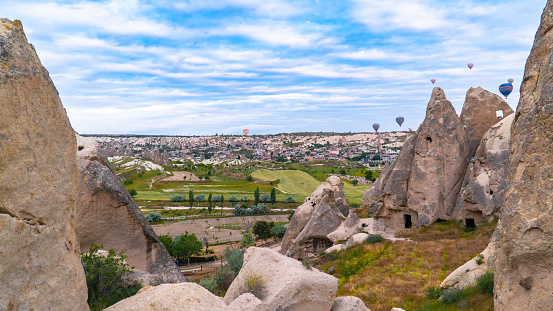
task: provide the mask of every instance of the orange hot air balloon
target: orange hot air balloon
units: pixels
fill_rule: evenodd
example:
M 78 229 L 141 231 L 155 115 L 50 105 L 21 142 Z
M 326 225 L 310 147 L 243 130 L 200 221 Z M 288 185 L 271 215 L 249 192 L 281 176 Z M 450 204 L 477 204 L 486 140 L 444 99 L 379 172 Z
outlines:
M 244 129 L 243 131 L 244 135 L 248 135 L 249 131 L 248 129 Z

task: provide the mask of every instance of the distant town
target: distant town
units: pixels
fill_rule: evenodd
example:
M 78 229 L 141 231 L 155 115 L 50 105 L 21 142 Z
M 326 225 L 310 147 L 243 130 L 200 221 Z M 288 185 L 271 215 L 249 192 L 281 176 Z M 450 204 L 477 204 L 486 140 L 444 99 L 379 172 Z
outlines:
M 169 165 L 175 162 L 189 160 L 206 164 L 237 161 L 243 162 L 253 160 L 273 162 L 298 162 L 324 160 L 354 161 L 362 163 L 369 167 L 377 167 L 393 161 L 398 155 L 405 140 L 413 132 L 386 132 L 382 133 L 301 133 L 246 136 L 226 135 L 204 136 L 155 136 L 133 135 L 85 135 L 95 137 L 107 157 L 120 156 L 148 158 L 159 164 Z

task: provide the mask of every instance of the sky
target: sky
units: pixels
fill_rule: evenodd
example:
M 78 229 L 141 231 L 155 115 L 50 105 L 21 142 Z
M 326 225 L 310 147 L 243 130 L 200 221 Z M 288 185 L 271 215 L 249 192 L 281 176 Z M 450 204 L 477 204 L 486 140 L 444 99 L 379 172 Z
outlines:
M 372 132 L 372 123 L 380 123 L 380 131 L 416 130 L 424 118 L 433 86 L 441 86 L 459 114 L 468 88 L 480 86 L 499 95 L 498 86 L 511 78 L 515 80 L 514 89 L 507 101 L 514 110 L 518 102 L 520 82 L 546 0 L 458 1 L 392 0 L 203 0 L 129 0 L 83 1 L 1 0 L 0 16 L 22 21 L 28 40 L 33 45 L 56 86 L 74 129 L 81 134 L 124 134 L 191 135 L 240 134 L 244 128 L 250 129 L 250 135 L 296 132 Z M 400 114 L 406 122 L 400 128 L 395 121 Z M 467 66 L 468 62 L 475 63 L 471 71 Z

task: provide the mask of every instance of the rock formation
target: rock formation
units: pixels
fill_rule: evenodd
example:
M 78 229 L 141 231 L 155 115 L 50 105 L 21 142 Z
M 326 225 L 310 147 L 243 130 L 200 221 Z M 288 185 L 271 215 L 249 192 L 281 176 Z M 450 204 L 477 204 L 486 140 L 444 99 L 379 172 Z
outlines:
M 510 131 L 511 125 L 514 119 L 514 114 L 510 114 L 489 129 L 484 136 L 475 154 L 471 159 L 467 167 L 462 187 L 458 197 L 456 207 L 453 213 L 453 218 L 464 223 L 465 225 L 472 226 L 480 223 L 484 220 L 490 220 L 495 217 L 499 217 L 499 213 L 503 205 L 505 189 L 508 185 L 507 174 L 507 170 L 509 159 L 509 151 Z
M 480 87 L 475 88 L 471 88 L 467 91 L 465 100 L 460 117 L 461 121 L 464 126 L 469 146 L 469 157 L 473 156 L 483 136 L 488 130 L 492 126 L 497 123 L 500 119 L 504 118 L 513 113 L 511 107 L 499 96 Z
M 428 105 L 425 119 L 415 134 L 407 139 L 403 146 L 401 153 L 392 164 L 386 167 L 376 183 L 365 194 L 361 203 L 361 208 L 368 207 L 370 214 L 381 220 L 392 230 L 398 230 L 409 227 L 413 224 L 419 226 L 427 225 L 439 219 L 450 219 L 456 203 L 457 195 L 461 186 L 468 157 L 468 143 L 465 130 L 451 103 L 447 100 L 442 89 L 435 87 Z
M 42 66 L 33 46 L 28 43 L 20 22 L 1 18 L 0 25 L 0 238 L 0 310 L 88 310 L 86 281 L 80 259 L 80 252 L 76 234 L 75 207 L 78 179 L 76 159 L 77 146 L 74 134 L 56 89 L 46 69 Z
M 258 289 L 253 289 L 253 293 L 262 302 L 257 309 L 262 310 L 331 310 L 338 288 L 338 280 L 334 277 L 314 269 L 307 269 L 299 261 L 283 256 L 272 250 L 265 248 L 250 247 L 245 253 L 243 267 L 229 288 L 224 298 L 228 305 L 241 295 L 252 291 L 248 286 L 246 280 L 253 277 L 259 277 L 263 279 L 265 284 L 264 288 Z
M 80 189 L 77 201 L 77 220 L 80 248 L 87 251 L 92 243 L 103 244 L 104 249 L 113 248 L 118 252 L 126 249 L 126 260 L 129 265 L 134 266 L 134 278 L 140 280 L 145 284 L 169 283 L 186 281 L 170 256 L 130 195 L 122 185 L 112 170 L 107 160 L 100 151 L 94 138 L 89 138 L 77 136 L 79 146 L 85 147 L 77 153 L 80 176 Z
M 553 0 L 548 0 L 534 42 L 530 55 L 526 63 L 524 76 L 520 91 L 520 99 L 511 130 L 509 170 L 510 185 L 506 191 L 500 224 L 497 228 L 499 236 L 498 251 L 495 269 L 494 305 L 496 311 L 511 310 L 553 310 L 553 235 L 553 83 L 553 62 L 551 56 L 553 45 Z
M 331 176 L 323 183 L 308 197 L 304 201 L 296 210 L 289 224 L 282 242 L 281 253 L 297 259 L 302 259 L 314 254 L 324 251 L 337 241 L 345 239 L 362 230 L 363 223 L 355 213 L 349 211 L 349 202 L 343 191 L 343 184 L 338 176 Z
M 370 311 L 365 305 L 362 300 L 357 297 L 349 296 L 346 296 L 342 297 L 338 297 L 336 298 L 332 307 L 330 311 Z

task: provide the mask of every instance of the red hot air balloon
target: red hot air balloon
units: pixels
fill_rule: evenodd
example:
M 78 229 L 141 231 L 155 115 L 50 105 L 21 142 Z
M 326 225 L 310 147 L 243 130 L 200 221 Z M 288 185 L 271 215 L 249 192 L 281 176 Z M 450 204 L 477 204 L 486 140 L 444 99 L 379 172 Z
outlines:
M 380 126 L 378 123 L 374 123 L 373 126 L 373 130 L 374 128 L 375 132 L 378 132 L 378 130 Z
M 244 129 L 243 131 L 244 135 L 248 135 L 249 131 L 248 129 Z
M 411 127 L 409 127 L 409 131 L 411 131 L 412 133 L 413 129 L 412 127 Z
M 434 84 L 435 84 L 436 80 L 437 79 L 431 79 L 430 81 Z
M 474 65 L 473 63 L 468 63 L 467 65 L 469 69 L 472 69 Z

